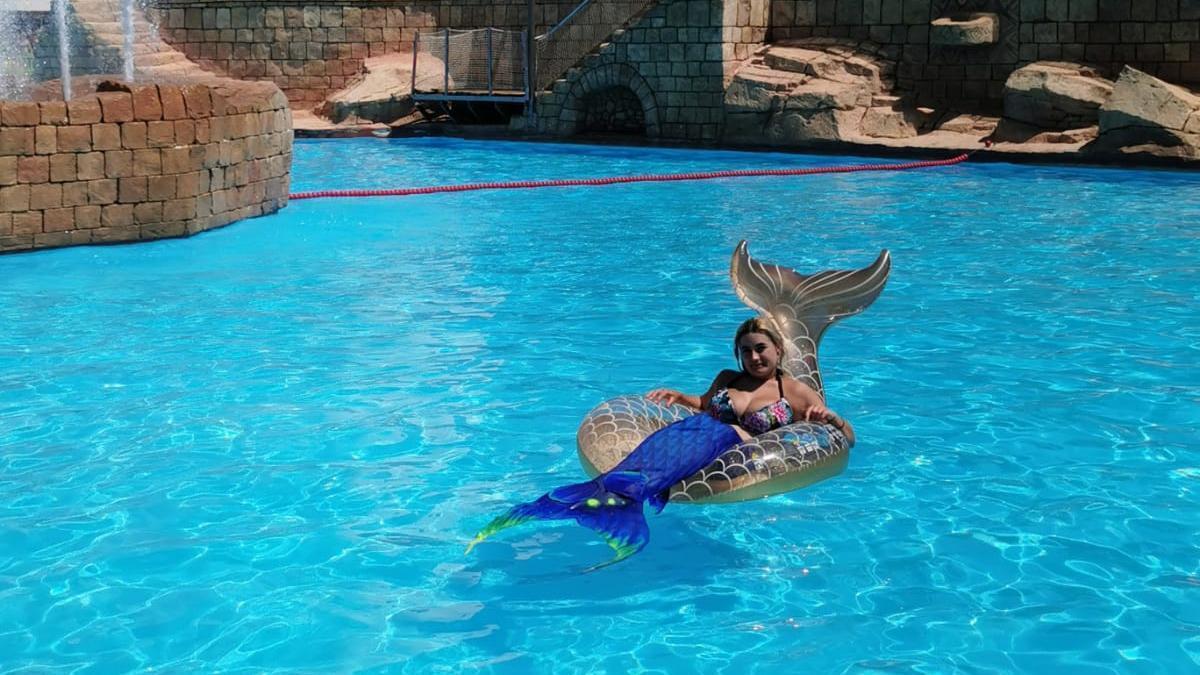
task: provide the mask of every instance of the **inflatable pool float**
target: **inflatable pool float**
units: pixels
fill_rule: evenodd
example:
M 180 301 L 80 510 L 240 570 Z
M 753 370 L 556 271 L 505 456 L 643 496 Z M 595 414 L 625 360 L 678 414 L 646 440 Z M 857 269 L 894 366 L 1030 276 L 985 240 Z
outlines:
M 741 241 L 733 253 L 730 272 L 733 287 L 741 301 L 774 325 L 787 344 L 781 366 L 785 372 L 825 396 L 817 359 L 818 346 L 826 329 L 838 320 L 862 312 L 878 297 L 887 281 L 891 266 L 889 253 L 885 249 L 870 266 L 855 271 L 825 271 L 806 276 L 787 268 L 758 261 L 749 256 L 747 242 Z M 797 489 L 841 473 L 847 464 L 851 442 L 841 431 L 829 424 L 799 421 L 734 445 L 701 470 L 672 486 L 669 501 L 711 503 L 750 500 Z M 695 410 L 679 404 L 661 405 L 640 396 L 620 396 L 602 402 L 587 414 L 576 433 L 580 462 L 591 477 L 611 470 L 652 433 L 676 421 L 697 414 Z

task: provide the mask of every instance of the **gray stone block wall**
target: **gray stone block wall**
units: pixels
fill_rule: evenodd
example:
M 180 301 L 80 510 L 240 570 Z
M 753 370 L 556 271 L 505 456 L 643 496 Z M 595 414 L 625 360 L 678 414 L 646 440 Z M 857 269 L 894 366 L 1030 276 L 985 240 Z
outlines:
M 527 22 L 526 0 L 432 2 L 399 2 L 392 0 L 266 2 L 262 0 L 155 0 L 161 37 L 205 68 L 241 79 L 265 79 L 275 82 L 293 102 L 314 104 L 345 85 L 360 72 L 366 57 L 408 50 L 415 32 L 448 28 L 496 27 L 522 30 Z M 658 126 L 653 127 L 664 136 L 674 138 L 715 139 L 719 134 L 723 88 L 735 70 L 766 38 L 770 13 L 770 0 L 667 0 L 654 6 L 610 45 L 606 52 L 591 58 L 591 64 L 625 64 L 642 79 L 659 107 Z M 577 5 L 575 1 L 536 4 L 535 32 L 543 32 Z M 555 115 L 567 102 L 554 89 L 540 98 Z M 549 127 L 576 128 L 575 119 L 560 125 L 556 119 Z M 573 74 L 567 91 L 580 79 Z
M 664 0 L 644 14 L 642 18 L 554 85 L 552 91 L 539 95 L 537 111 L 540 130 L 566 136 L 581 130 L 589 116 L 586 102 L 601 90 L 616 87 L 630 89 L 642 103 L 647 136 L 662 138 L 714 141 L 720 137 L 724 117 L 723 100 L 726 86 L 736 67 L 758 47 L 766 36 L 769 7 L 767 0 Z
M 402 2 L 395 0 L 298 0 L 294 2 L 267 0 L 152 0 L 161 35 L 165 41 L 208 70 L 241 79 L 270 80 L 279 86 L 293 102 L 312 104 L 323 101 L 329 93 L 340 90 L 361 71 L 365 58 L 410 50 L 415 32 L 441 28 L 462 29 L 489 27 L 522 30 L 527 24 L 527 0 L 471 0 Z M 571 10 L 578 2 L 538 2 L 535 6 L 535 31 L 543 31 Z

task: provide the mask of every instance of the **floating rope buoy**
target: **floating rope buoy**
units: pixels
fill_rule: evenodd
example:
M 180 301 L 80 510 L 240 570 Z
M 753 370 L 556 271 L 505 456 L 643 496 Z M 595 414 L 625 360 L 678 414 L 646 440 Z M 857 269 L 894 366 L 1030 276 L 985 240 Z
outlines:
M 337 198 L 424 195 L 429 194 L 489 190 L 582 186 L 599 186 L 643 182 L 668 182 L 768 176 L 794 176 L 882 171 L 898 171 L 949 166 L 968 160 L 970 153 L 964 153 L 950 159 L 921 161 L 893 164 L 871 164 L 795 169 L 756 169 L 666 174 L 652 174 L 590 178 L 494 182 L 392 189 L 365 189 L 325 190 L 300 192 L 290 195 L 290 199 Z

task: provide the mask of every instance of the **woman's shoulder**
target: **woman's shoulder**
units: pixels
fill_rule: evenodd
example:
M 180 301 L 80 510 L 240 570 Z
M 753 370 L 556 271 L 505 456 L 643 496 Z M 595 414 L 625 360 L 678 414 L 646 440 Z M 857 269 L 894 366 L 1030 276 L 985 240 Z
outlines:
M 734 380 L 740 375 L 740 371 L 730 369 L 726 369 L 719 372 L 713 380 L 713 384 L 719 387 L 726 386 Z

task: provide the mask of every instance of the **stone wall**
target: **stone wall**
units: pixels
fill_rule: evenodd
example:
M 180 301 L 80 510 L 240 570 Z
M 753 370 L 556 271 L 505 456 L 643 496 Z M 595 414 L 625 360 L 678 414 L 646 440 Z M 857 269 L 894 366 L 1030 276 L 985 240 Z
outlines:
M 1200 84 L 1200 0 L 662 0 L 612 40 L 611 48 L 591 60 L 592 67 L 605 66 L 607 75 L 593 77 L 629 85 L 644 81 L 658 113 L 646 110 L 646 126 L 669 138 L 715 139 L 717 96 L 736 68 L 762 43 L 792 38 L 835 37 L 871 42 L 900 53 L 896 76 L 897 92 L 934 105 L 951 102 L 960 107 L 998 108 L 1004 81 L 1019 65 L 1038 60 L 1066 60 L 1090 64 L 1113 76 L 1126 63 L 1174 83 Z M 527 0 L 398 1 L 394 0 L 154 0 L 163 38 L 208 70 L 241 79 L 271 80 L 302 106 L 313 106 L 360 74 L 365 58 L 409 49 L 415 31 L 490 26 L 522 30 L 526 25 Z M 992 42 L 967 47 L 946 39 L 947 32 L 930 26 L 936 19 L 984 11 L 999 17 Z M 574 126 L 585 116 L 572 112 L 556 122 L 558 111 L 572 109 L 571 98 L 591 93 L 581 89 L 578 72 L 554 86 L 552 96 L 541 95 L 552 131 Z M 576 0 L 536 4 L 535 30 L 542 32 L 576 6 Z M 636 76 L 612 74 L 623 64 Z
M 453 2 L 400 2 L 393 0 L 325 0 L 289 2 L 258 0 L 155 0 L 157 20 L 162 38 L 207 70 L 240 79 L 270 80 L 279 86 L 294 103 L 317 104 L 330 93 L 340 90 L 361 71 L 365 58 L 410 50 L 415 32 L 446 28 L 476 28 L 488 26 L 516 30 L 526 28 L 527 0 L 460 0 Z M 535 26 L 540 33 L 577 5 L 577 1 L 537 2 Z
M 243 79 L 273 80 L 299 107 L 314 106 L 347 84 L 361 72 L 365 58 L 409 50 L 416 31 L 491 26 L 518 30 L 526 28 L 527 0 L 432 2 L 398 2 L 391 0 L 326 1 L 289 3 L 260 0 L 155 0 L 162 38 L 211 71 Z M 655 111 L 642 115 L 653 136 L 714 140 L 720 135 L 722 91 L 735 70 L 766 38 L 768 24 L 769 0 L 666 0 L 656 4 L 605 49 L 599 60 L 613 68 L 623 66 L 636 76 L 617 78 L 629 88 L 640 79 L 653 94 Z M 568 112 L 560 125 L 557 113 L 583 105 L 575 99 L 590 96 L 594 102 L 592 78 L 581 84 L 577 77 L 556 84 L 551 95 L 542 97 L 551 124 L 542 127 L 556 133 L 569 133 L 584 124 L 585 113 Z M 535 31 L 544 31 L 577 5 L 576 0 L 553 3 L 536 2 Z M 602 21 L 584 12 L 575 18 L 576 28 L 590 21 Z
M 582 122 L 583 133 L 594 132 L 615 132 L 625 134 L 639 134 L 645 131 L 645 115 L 640 101 L 630 89 L 618 86 L 592 93 L 584 102 L 585 117 Z
M 216 83 L 181 86 L 138 85 L 122 91 L 82 94 L 70 101 L 0 102 L 0 252 L 90 243 L 108 243 L 184 236 L 276 210 L 287 204 L 292 142 L 290 113 L 286 98 L 275 86 L 265 83 Z
M 900 90 L 916 94 L 919 101 L 957 101 L 965 104 L 994 105 L 1001 99 L 1003 82 L 1018 65 L 1038 60 L 1063 60 L 1094 65 L 1113 76 L 1126 64 L 1175 83 L 1200 84 L 1200 0 L 772 0 L 770 38 L 844 37 L 898 47 L 902 53 L 896 79 Z M 941 44 L 930 28 L 934 19 L 972 12 L 994 12 L 1000 20 L 996 43 L 969 47 Z
M 724 116 L 723 93 L 734 71 L 767 36 L 768 0 L 664 0 L 645 13 L 640 19 L 595 54 L 587 58 L 580 69 L 554 84 L 552 91 L 539 94 L 537 110 L 540 130 L 567 136 L 580 131 L 596 116 L 587 109 L 590 103 L 598 100 L 597 93 L 615 87 L 631 90 L 642 103 L 646 135 L 652 137 L 714 141 L 720 136 Z
M 120 50 L 113 46 L 97 43 L 86 27 L 80 21 L 72 4 L 67 16 L 70 51 L 69 55 L 71 71 L 74 76 L 89 74 L 121 73 L 123 65 L 123 56 Z M 52 12 L 39 14 L 40 26 L 34 34 L 33 48 L 34 79 L 38 81 L 57 79 L 61 78 L 59 35 Z

